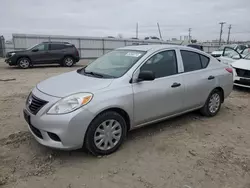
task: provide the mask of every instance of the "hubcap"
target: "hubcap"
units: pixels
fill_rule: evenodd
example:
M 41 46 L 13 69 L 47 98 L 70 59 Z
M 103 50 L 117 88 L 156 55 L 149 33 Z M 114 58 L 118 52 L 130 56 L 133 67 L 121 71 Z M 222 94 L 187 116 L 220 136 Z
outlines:
M 214 93 L 210 98 L 209 103 L 209 111 L 212 113 L 218 112 L 216 111 L 219 109 L 220 103 L 220 95 L 218 93 Z
M 67 66 L 71 66 L 73 64 L 73 60 L 71 58 L 67 58 L 65 59 L 65 63 Z
M 94 137 L 94 142 L 97 148 L 105 151 L 111 149 L 117 145 L 121 138 L 122 133 L 122 129 L 121 125 L 118 121 L 114 120 L 106 120 L 98 126 L 95 132 Z
M 20 66 L 23 68 L 27 68 L 29 65 L 29 61 L 25 59 L 22 59 L 20 62 Z

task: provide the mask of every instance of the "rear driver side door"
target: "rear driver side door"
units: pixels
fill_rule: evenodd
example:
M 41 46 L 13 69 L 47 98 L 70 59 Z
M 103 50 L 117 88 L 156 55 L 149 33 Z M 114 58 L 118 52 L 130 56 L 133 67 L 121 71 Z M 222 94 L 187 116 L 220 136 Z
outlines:
M 64 54 L 66 51 L 66 46 L 63 44 L 52 43 L 51 42 L 49 51 L 50 57 L 50 59 L 51 63 L 58 62 L 62 60 L 64 56 Z
M 198 108 L 204 105 L 211 91 L 215 88 L 216 84 L 216 76 L 214 70 L 209 68 L 209 66 L 210 58 L 204 55 L 197 52 L 186 50 L 180 50 L 180 52 L 182 59 L 183 65 L 183 69 L 184 69 L 182 74 L 184 82 L 185 88 L 184 103 L 184 107 L 185 111 L 187 110 L 191 110 L 193 109 Z

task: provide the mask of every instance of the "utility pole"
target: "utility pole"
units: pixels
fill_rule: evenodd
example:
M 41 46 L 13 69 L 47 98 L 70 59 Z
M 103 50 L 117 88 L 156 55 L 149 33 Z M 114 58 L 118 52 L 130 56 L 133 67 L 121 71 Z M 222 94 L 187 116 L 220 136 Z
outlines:
M 158 22 L 157 24 L 160 37 L 161 41 L 162 39 L 162 37 L 160 27 Z
M 136 23 L 136 37 L 138 40 L 138 23 Z
M 189 35 L 189 43 L 191 43 L 191 32 L 192 28 L 190 28 L 188 29 Z
M 230 23 L 228 30 L 229 28 L 228 32 L 228 36 L 227 43 L 228 45 L 230 41 L 230 35 L 231 29 L 232 27 Z
M 221 25 L 220 36 L 219 41 L 219 45 L 221 45 L 221 42 L 223 30 L 223 25 L 227 22 L 220 22 L 219 24 Z

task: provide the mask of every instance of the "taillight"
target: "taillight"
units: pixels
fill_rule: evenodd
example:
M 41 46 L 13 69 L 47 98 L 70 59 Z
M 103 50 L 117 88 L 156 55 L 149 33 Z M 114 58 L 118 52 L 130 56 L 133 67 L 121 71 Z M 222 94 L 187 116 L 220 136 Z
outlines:
M 76 56 L 79 56 L 79 53 L 76 47 L 74 45 L 74 50 L 76 54 Z
M 230 73 L 233 73 L 233 69 L 231 68 L 226 68 L 224 69 Z

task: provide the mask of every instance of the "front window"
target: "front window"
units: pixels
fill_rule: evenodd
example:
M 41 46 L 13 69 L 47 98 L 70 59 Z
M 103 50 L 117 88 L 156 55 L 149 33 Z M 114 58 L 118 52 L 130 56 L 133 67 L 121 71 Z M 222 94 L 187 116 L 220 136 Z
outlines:
M 237 47 L 237 51 L 240 52 L 242 52 L 245 48 L 246 50 L 246 45 L 240 45 Z
M 223 51 L 225 47 L 229 47 L 234 49 L 236 46 L 237 45 L 233 44 L 231 45 L 224 45 L 220 47 L 219 47 L 218 51 Z
M 80 72 L 86 75 L 90 74 L 94 76 L 100 77 L 115 78 L 121 77 L 123 75 L 146 53 L 146 52 L 142 51 L 124 50 L 116 50 L 108 53 L 97 59 L 90 64 L 84 69 Z
M 35 50 L 35 49 L 39 51 L 47 51 L 48 49 L 48 44 L 44 43 L 46 44 L 38 44 L 32 47 L 27 49 L 28 50 Z
M 170 50 L 168 51 L 160 52 L 149 59 L 140 69 L 140 71 L 151 71 L 155 74 L 155 78 L 159 78 L 173 75 L 178 73 L 177 62 L 177 60 L 176 55 L 174 50 Z
M 240 54 L 238 52 L 231 48 L 225 48 L 225 50 L 223 56 L 226 57 L 236 59 L 240 59 Z

